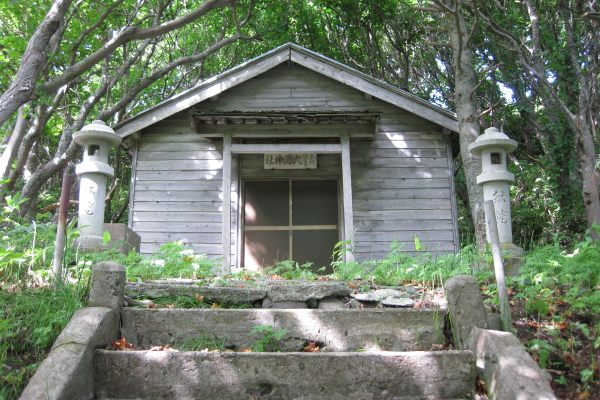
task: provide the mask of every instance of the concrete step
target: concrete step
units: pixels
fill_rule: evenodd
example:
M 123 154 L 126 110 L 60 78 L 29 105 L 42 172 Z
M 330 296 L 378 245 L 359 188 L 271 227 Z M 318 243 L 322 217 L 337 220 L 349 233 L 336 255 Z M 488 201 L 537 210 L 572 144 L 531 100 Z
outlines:
M 334 310 L 295 309 L 147 309 L 125 308 L 121 312 L 121 332 L 128 342 L 143 348 L 168 345 L 176 348 L 178 344 L 191 339 L 199 339 L 203 337 L 225 341 L 225 347 L 238 351 L 245 347 L 250 349 L 265 333 L 249 334 L 255 326 L 262 325 L 273 326 L 275 330 L 281 328 L 290 331 L 277 342 L 276 351 L 299 351 L 311 341 L 315 341 L 324 352 L 332 352 L 366 350 L 409 351 L 429 348 L 433 344 L 443 343 L 446 310 L 416 309 L 356 309 Z
M 95 350 L 94 357 L 95 392 L 97 399 L 202 399 L 206 400 L 243 399 L 293 399 L 314 400 L 321 399 L 338 400 L 355 399 L 388 400 L 460 399 L 473 398 L 476 375 L 473 354 L 468 351 L 420 352 L 292 353 L 207 353 L 201 352 L 121 351 Z

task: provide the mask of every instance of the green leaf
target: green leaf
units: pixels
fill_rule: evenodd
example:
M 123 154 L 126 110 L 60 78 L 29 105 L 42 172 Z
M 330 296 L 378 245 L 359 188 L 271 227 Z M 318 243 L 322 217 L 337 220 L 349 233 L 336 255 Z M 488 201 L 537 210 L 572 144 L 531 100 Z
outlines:
M 103 241 L 106 246 L 110 241 L 111 239 L 111 236 L 109 232 L 107 231 L 105 231 L 103 235 Z

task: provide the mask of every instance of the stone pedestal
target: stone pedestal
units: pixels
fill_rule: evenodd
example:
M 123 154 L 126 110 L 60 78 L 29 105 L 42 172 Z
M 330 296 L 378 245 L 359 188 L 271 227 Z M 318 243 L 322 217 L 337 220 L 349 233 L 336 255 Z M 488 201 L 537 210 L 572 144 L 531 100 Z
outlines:
M 73 139 L 84 148 L 83 161 L 76 166 L 76 173 L 80 180 L 78 226 L 82 232 L 78 242 L 84 250 L 100 248 L 103 244 L 103 230 L 104 212 L 107 180 L 115 175 L 112 167 L 108 165 L 108 157 L 111 148 L 119 145 L 122 138 L 103 122 L 96 120 L 91 124 L 84 127 L 73 135 Z

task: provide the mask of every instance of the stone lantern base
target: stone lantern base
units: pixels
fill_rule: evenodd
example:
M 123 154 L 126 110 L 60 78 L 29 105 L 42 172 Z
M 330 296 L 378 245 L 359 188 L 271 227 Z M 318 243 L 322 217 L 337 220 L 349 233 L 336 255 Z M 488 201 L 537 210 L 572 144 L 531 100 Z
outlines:
M 102 252 L 111 249 L 116 249 L 118 252 L 126 254 L 131 250 L 140 251 L 140 247 L 141 239 L 139 235 L 133 231 L 125 224 L 118 223 L 120 224 L 105 223 L 103 226 L 103 232 L 108 232 L 112 238 L 106 245 L 104 242 L 103 237 L 92 235 L 85 235 L 77 239 L 77 245 L 86 253 Z
M 502 243 L 501 248 L 503 256 L 504 271 L 506 276 L 519 276 L 519 270 L 525 263 L 524 250 L 518 246 L 517 246 L 512 243 Z

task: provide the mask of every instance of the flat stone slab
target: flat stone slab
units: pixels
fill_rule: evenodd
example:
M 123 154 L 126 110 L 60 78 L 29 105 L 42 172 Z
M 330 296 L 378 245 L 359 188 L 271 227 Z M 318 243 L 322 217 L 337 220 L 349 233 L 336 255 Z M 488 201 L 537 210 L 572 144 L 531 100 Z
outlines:
M 417 302 L 413 300 L 410 298 L 390 298 L 383 299 L 382 303 L 384 306 L 397 307 L 413 307 L 416 303 Z
M 410 295 L 400 290 L 390 289 L 381 289 L 364 293 L 360 293 L 353 296 L 356 300 L 368 302 L 380 302 L 387 298 L 397 298 L 410 297 Z
M 198 294 L 208 300 L 221 303 L 225 302 L 236 303 L 252 303 L 268 296 L 276 303 L 289 301 L 298 302 L 305 302 L 312 299 L 321 299 L 327 297 L 346 297 L 352 292 L 346 281 L 306 281 L 278 280 L 234 281 L 228 281 L 222 284 L 218 282 L 207 284 L 197 285 L 198 281 L 178 279 L 176 280 L 162 280 L 151 283 L 127 283 L 125 287 L 125 295 L 132 298 L 142 297 L 153 298 L 171 296 L 188 296 L 194 298 Z
M 273 326 L 275 330 L 281 328 L 289 331 L 277 344 L 279 351 L 299 351 L 311 341 L 316 341 L 323 351 L 348 351 L 369 350 L 407 351 L 428 348 L 433 344 L 443 343 L 444 322 L 446 311 L 426 309 L 355 309 L 333 310 L 307 309 L 152 309 L 124 308 L 121 314 L 122 323 L 121 330 L 127 341 L 141 347 L 161 346 L 168 344 L 176 348 L 178 344 L 190 339 L 196 339 L 204 337 L 215 338 L 225 341 L 225 347 L 239 350 L 244 347 L 250 347 L 263 337 L 263 333 L 249 334 L 255 326 L 264 325 Z
M 163 352 L 156 351 L 132 352 L 97 350 L 94 356 L 95 392 L 98 399 L 136 398 L 141 399 L 201 399 L 205 400 L 242 399 L 328 399 L 333 400 L 362 399 L 381 400 L 386 399 L 421 400 L 473 398 L 475 381 L 474 355 L 469 351 L 424 352 L 302 353 L 231 353 Z
M 182 283 L 127 283 L 125 287 L 125 295 L 132 298 L 144 297 L 153 298 L 172 296 L 186 296 L 195 298 L 197 294 L 201 296 L 206 300 L 221 303 L 251 303 L 263 299 L 268 294 L 268 288 L 264 287 L 240 287 L 197 285 Z
M 351 290 L 345 281 L 312 281 L 308 282 L 296 281 L 288 281 L 284 283 L 273 283 L 269 284 L 269 295 L 274 302 L 283 301 L 306 301 L 310 299 L 320 299 L 331 296 L 341 297 L 348 296 L 351 292 Z

